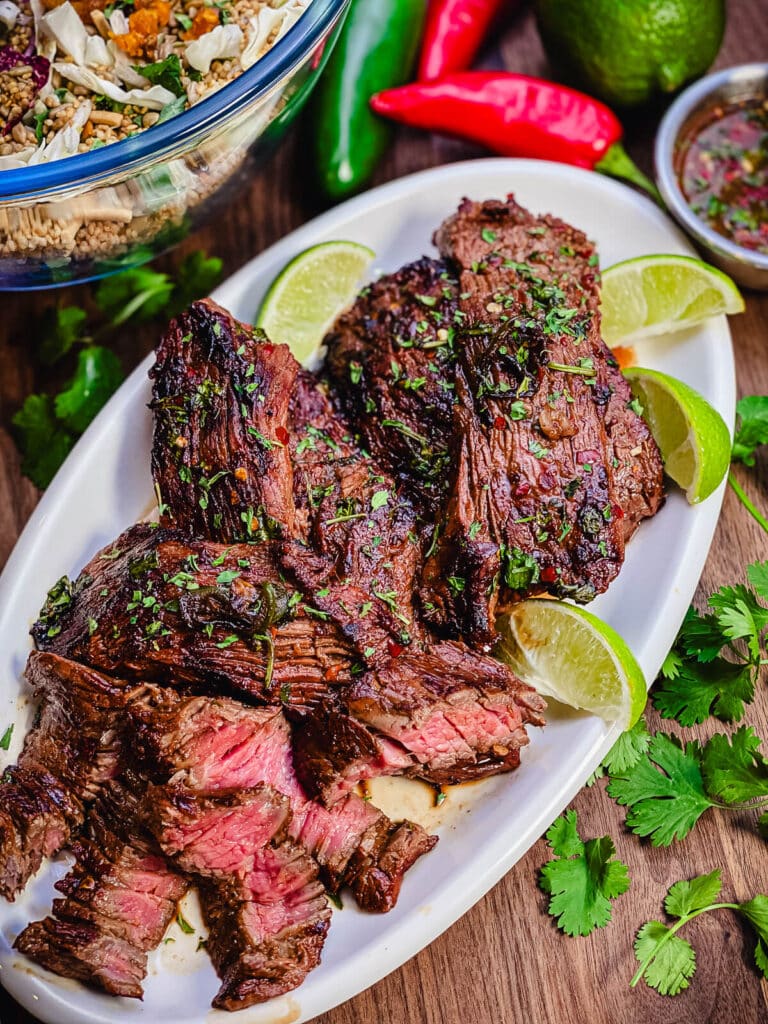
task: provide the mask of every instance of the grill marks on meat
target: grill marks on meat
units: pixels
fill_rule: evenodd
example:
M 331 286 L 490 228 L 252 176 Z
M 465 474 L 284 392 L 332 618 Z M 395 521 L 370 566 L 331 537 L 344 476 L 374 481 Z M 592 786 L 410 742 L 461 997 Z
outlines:
M 358 446 L 320 384 L 298 366 L 286 346 L 274 346 L 207 299 L 173 322 L 162 340 L 153 370 L 155 423 L 152 463 L 155 480 L 164 500 L 165 520 L 190 534 L 228 543 L 282 539 L 282 566 L 322 615 L 333 617 L 362 653 L 371 646 L 360 610 L 375 609 L 369 625 L 377 624 L 401 643 L 414 627 L 413 594 L 420 549 L 414 531 L 416 515 L 411 503 L 400 495 L 393 479 Z M 208 397 L 203 404 L 198 397 L 201 387 Z
M 292 468 L 287 448 L 288 430 L 287 414 L 298 366 L 287 346 L 269 344 L 263 332 L 247 328 L 210 300 L 196 303 L 170 324 L 157 351 L 157 360 L 149 375 L 154 380 L 152 408 L 156 419 L 152 458 L 153 473 L 172 523 L 191 535 L 233 542 L 279 536 L 294 537 L 294 511 L 292 495 Z
M 141 523 L 125 532 L 114 544 L 94 557 L 74 584 L 58 582 L 32 632 L 39 645 L 109 672 L 174 685 L 242 692 L 259 701 L 310 706 L 326 693 L 329 680 L 340 684 L 349 681 L 356 653 L 333 625 L 305 612 L 298 592 L 281 581 L 272 545 L 218 545 L 210 542 L 181 540 L 177 533 Z
M 528 742 L 525 725 L 543 725 L 544 701 L 498 661 L 470 651 L 459 642 L 436 641 L 422 651 L 409 649 L 359 677 L 353 684 L 338 691 L 334 699 L 298 717 L 294 724 L 294 763 L 299 778 L 309 793 L 330 804 L 358 782 L 386 775 L 406 775 L 439 785 L 473 780 L 513 769 L 519 764 L 519 749 Z
M 82 823 L 85 805 L 93 801 L 101 784 L 116 774 L 120 750 L 121 713 L 137 689 L 55 655 L 33 651 L 27 663 L 26 676 L 40 702 L 39 717 L 27 737 L 17 765 L 7 770 L 0 788 L 0 893 L 10 901 L 42 864 L 43 859 L 54 855 L 66 844 L 73 829 Z
M 439 433 L 450 454 L 450 469 L 432 495 L 443 499 L 440 533 L 428 540 L 420 594 L 424 619 L 453 636 L 465 636 L 476 644 L 491 644 L 496 607 L 524 593 L 550 592 L 584 601 L 605 589 L 621 567 L 625 542 L 643 516 L 655 513 L 662 496 L 661 458 L 647 428 L 630 407 L 628 387 L 600 336 L 595 249 L 582 233 L 552 217 L 535 218 L 511 200 L 463 204 L 435 235 L 443 261 L 421 260 L 376 283 L 337 324 L 328 337 L 328 368 L 341 402 L 378 456 L 386 462 L 389 442 L 381 429 L 382 414 L 396 404 L 405 431 L 414 438 Z M 389 308 L 412 310 L 430 281 L 428 331 L 405 340 L 390 328 Z M 414 493 L 424 493 L 424 479 L 412 459 L 405 485 Z M 407 359 L 409 379 L 431 383 L 404 391 L 398 366 Z M 361 367 L 358 389 L 350 388 L 348 378 L 351 364 Z M 434 377 L 452 402 L 436 402 Z M 438 335 L 445 338 L 438 364 L 432 347 Z M 435 282 L 446 283 L 438 297 Z
M 399 477 L 408 489 L 416 488 L 422 500 L 433 502 L 443 494 L 450 463 L 449 443 L 453 416 L 453 389 L 452 374 L 455 334 L 466 318 L 459 306 L 459 282 L 446 262 L 424 258 L 370 284 L 339 319 L 326 339 L 328 350 L 326 368 L 337 389 L 340 402 L 378 461 Z
M 14 947 L 52 972 L 100 987 L 112 995 L 142 998 L 142 982 L 147 972 L 147 953 L 159 944 L 189 886 L 186 880 L 169 866 L 137 822 L 138 804 L 133 794 L 117 782 L 110 782 L 89 815 L 86 835 L 70 844 L 77 863 L 56 886 L 65 898 L 55 899 L 51 916 L 31 924 L 18 936 Z
M 327 887 L 333 892 L 348 883 L 364 909 L 379 911 L 389 909 L 396 899 L 405 872 L 420 855 L 430 850 L 437 840 L 412 823 L 397 824 L 352 792 L 328 808 L 308 799 L 294 771 L 289 725 L 278 709 L 249 708 L 227 699 L 185 698 L 151 710 L 136 709 L 136 732 L 141 756 L 156 780 L 181 785 L 193 792 L 210 793 L 268 785 L 289 800 L 291 815 L 287 834 L 318 861 Z M 383 855 L 394 843 L 394 849 L 404 851 L 402 857 L 387 856 L 384 866 L 376 861 L 376 853 Z M 357 852 L 360 848 L 372 851 L 365 861 Z M 371 881 L 374 874 L 378 881 L 374 887 Z
M 287 838 L 287 824 L 291 816 L 289 800 L 267 785 L 201 796 L 174 785 L 152 788 L 147 792 L 148 822 L 165 853 L 187 871 L 203 881 L 201 895 L 210 933 L 207 946 L 223 984 L 212 1005 L 226 1009 L 239 1009 L 281 994 L 299 986 L 308 972 L 318 965 L 330 918 L 330 909 L 314 862 L 305 849 Z

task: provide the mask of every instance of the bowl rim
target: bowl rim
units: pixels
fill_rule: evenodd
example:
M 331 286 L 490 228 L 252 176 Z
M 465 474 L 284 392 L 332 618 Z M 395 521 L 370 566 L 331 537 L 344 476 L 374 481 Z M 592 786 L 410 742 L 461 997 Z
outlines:
M 93 184 L 118 172 L 137 171 L 148 159 L 154 164 L 213 125 L 222 121 L 239 106 L 270 91 L 289 75 L 298 63 L 321 42 L 328 30 L 343 12 L 350 0 L 311 0 L 309 6 L 284 36 L 254 65 L 225 86 L 163 124 L 142 131 L 131 137 L 101 148 L 48 163 L 0 171 L 0 202 L 27 198 L 35 202 L 51 191 Z
M 675 146 L 690 115 L 709 98 L 714 97 L 723 86 L 741 83 L 747 85 L 759 78 L 768 83 L 768 63 L 753 62 L 746 64 L 732 66 L 705 76 L 684 90 L 669 107 L 659 126 L 654 143 L 654 160 L 657 184 L 666 205 L 685 229 L 705 247 L 745 265 L 768 271 L 768 256 L 738 245 L 712 229 L 691 210 L 679 184 L 673 161 Z

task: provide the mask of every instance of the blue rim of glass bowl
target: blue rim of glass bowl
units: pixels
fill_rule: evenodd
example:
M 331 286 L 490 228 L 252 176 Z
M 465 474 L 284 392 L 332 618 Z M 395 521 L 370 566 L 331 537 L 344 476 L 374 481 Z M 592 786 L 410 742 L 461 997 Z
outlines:
M 102 148 L 46 164 L 0 171 L 0 200 L 39 199 L 49 191 L 95 183 L 103 178 L 137 169 L 149 159 L 154 163 L 167 153 L 192 140 L 212 125 L 220 122 L 243 102 L 251 100 L 277 86 L 319 43 L 346 6 L 348 0 L 312 0 L 306 11 L 272 49 L 252 67 L 221 89 L 160 126 L 140 132 L 135 136 Z

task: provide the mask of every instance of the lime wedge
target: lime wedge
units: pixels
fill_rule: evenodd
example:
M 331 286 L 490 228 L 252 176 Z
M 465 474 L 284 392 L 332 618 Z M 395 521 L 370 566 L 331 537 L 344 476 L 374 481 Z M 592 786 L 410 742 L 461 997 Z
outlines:
M 272 342 L 288 344 L 296 359 L 303 364 L 321 343 L 325 334 L 340 313 L 350 304 L 366 271 L 375 255 L 368 247 L 349 241 L 331 241 L 314 246 L 302 252 L 287 264 L 270 286 L 256 317 L 256 326 L 263 328 Z
M 586 710 L 608 721 L 618 721 L 623 729 L 628 729 L 638 720 L 646 704 L 646 684 L 642 671 L 627 644 L 614 629 L 588 611 L 564 602 L 545 599 L 529 599 L 514 605 L 511 611 L 498 617 L 496 625 L 501 637 L 495 653 L 514 670 L 516 674 L 542 694 L 575 708 Z
M 653 255 L 630 259 L 614 265 L 603 272 L 601 290 L 602 334 L 608 346 L 631 343 L 646 337 L 670 333 L 690 327 L 712 316 L 724 313 L 731 314 L 744 312 L 744 301 L 734 282 L 718 269 L 694 258 L 674 255 Z
M 633 392 L 643 408 L 643 415 L 660 449 L 667 474 L 684 490 L 690 504 L 700 503 L 715 490 L 728 472 L 732 443 L 729 429 L 720 414 L 696 391 L 677 379 L 654 370 L 632 367 L 623 372 Z

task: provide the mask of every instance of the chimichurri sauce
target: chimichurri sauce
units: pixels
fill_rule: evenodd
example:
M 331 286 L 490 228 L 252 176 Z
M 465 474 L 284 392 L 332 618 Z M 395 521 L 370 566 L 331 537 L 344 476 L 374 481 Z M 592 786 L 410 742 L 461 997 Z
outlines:
M 693 212 L 717 232 L 742 247 L 768 254 L 768 99 L 751 99 L 729 105 L 719 105 L 707 112 L 683 141 L 677 156 L 677 170 L 682 190 Z

